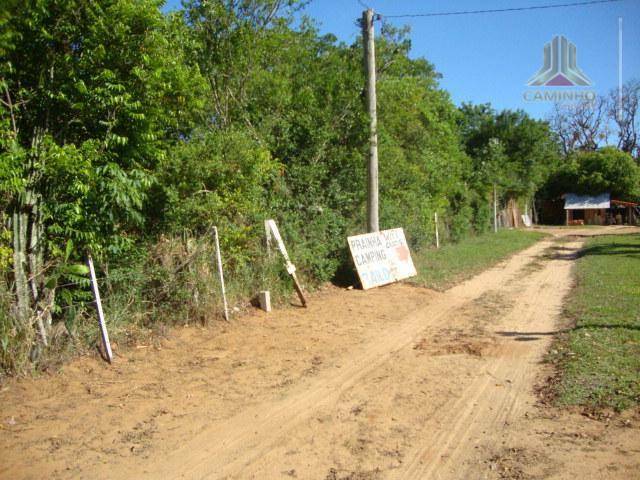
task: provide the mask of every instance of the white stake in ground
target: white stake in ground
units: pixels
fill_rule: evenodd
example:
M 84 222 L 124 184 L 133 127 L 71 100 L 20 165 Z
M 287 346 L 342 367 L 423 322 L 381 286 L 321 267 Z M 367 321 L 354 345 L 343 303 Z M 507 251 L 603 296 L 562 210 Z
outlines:
M 296 275 L 296 267 L 291 261 L 277 226 L 274 220 L 270 219 L 265 222 L 271 232 L 271 233 L 285 261 L 286 270 L 292 278 L 294 285 L 294 287 L 303 306 L 307 308 L 307 302 L 304 293 Z
M 270 224 L 270 220 L 265 220 L 264 223 L 265 229 L 266 247 L 268 258 L 271 258 L 272 238 Z
M 494 182 L 493 189 L 493 214 L 494 220 L 493 224 L 494 228 L 494 232 L 497 233 L 498 229 L 497 216 L 497 196 L 496 185 Z
M 435 226 L 435 230 L 436 248 L 440 249 L 439 248 L 439 240 L 438 221 L 438 216 L 436 211 L 434 214 Z
M 103 311 L 101 301 L 98 285 L 93 262 L 91 255 L 88 255 L 88 262 L 91 284 L 96 305 L 102 340 L 108 362 L 112 364 L 113 356 Z
M 213 228 L 213 232 L 216 250 L 217 264 L 224 306 L 224 316 L 226 321 L 229 322 L 228 306 L 226 296 L 225 285 L 224 280 L 222 263 L 221 254 L 219 243 L 219 239 L 217 227 L 215 225 Z

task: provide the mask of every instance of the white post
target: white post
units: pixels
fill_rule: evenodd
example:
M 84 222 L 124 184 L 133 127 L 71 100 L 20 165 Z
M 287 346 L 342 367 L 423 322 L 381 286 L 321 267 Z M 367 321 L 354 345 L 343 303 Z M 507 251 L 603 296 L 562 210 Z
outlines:
M 304 293 L 296 275 L 296 267 L 291 261 L 274 219 L 267 220 L 268 226 L 285 261 L 286 269 L 292 278 L 294 285 L 294 287 L 303 306 L 307 308 L 307 302 Z
M 108 362 L 112 364 L 113 356 L 105 320 L 96 276 L 93 261 L 90 254 L 88 257 L 88 262 L 91 284 L 96 305 L 101 333 L 103 344 Z
M 268 253 L 268 258 L 271 258 L 271 252 L 272 236 L 270 227 L 269 222 L 269 220 L 265 220 L 264 223 L 265 229 L 266 245 L 267 255 Z
M 498 230 L 497 219 L 497 194 L 496 185 L 494 182 L 493 189 L 493 197 L 494 223 L 494 231 L 496 234 Z
M 259 301 L 261 309 L 265 311 L 266 312 L 270 312 L 272 311 L 270 298 L 270 292 L 268 291 L 261 291 L 259 295 Z
M 229 321 L 228 305 L 227 303 L 222 263 L 221 254 L 219 243 L 219 239 L 217 227 L 214 225 L 213 230 L 214 238 L 216 250 L 217 264 L 224 306 L 224 317 L 227 322 Z
M 435 232 L 436 244 L 436 248 L 439 248 L 439 240 L 438 221 L 438 217 L 437 212 L 434 213 L 435 227 Z

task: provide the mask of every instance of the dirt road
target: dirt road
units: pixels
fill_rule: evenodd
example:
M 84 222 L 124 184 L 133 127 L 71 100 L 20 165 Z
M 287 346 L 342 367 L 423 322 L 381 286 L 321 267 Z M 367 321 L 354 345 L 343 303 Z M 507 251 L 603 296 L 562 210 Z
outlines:
M 0 390 L 2 413 L 0 478 L 128 478 L 243 479 L 248 478 L 353 479 L 633 478 L 640 470 L 640 419 L 632 413 L 607 423 L 537 405 L 533 387 L 546 377 L 541 360 L 557 329 L 563 299 L 571 287 L 571 267 L 582 240 L 550 238 L 444 293 L 399 284 L 366 292 L 329 289 L 314 296 L 309 310 L 291 308 L 271 315 L 255 312 L 229 325 L 208 329 L 181 329 L 159 346 L 145 345 L 119 354 L 114 368 L 106 366 L 92 358 L 79 359 L 54 376 L 10 383 Z M 574 231 L 555 231 L 557 235 L 582 233 Z

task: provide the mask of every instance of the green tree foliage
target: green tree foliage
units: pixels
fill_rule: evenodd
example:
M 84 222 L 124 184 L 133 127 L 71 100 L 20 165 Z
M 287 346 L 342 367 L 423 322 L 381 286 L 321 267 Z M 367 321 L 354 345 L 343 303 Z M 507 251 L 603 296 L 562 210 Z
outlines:
M 2 103 L 0 122 L 0 198 L 12 232 L 13 263 L 9 281 L 16 299 L 15 326 L 5 329 L 3 343 L 8 343 L 7 335 L 21 335 L 24 341 L 31 341 L 34 321 L 38 326 L 40 342 L 46 342 L 47 324 L 59 305 L 54 302 L 56 279 L 65 279 L 57 274 L 61 265 L 83 259 L 87 250 L 112 255 L 134 247 L 135 241 L 131 233 L 141 230 L 145 223 L 144 206 L 148 191 L 155 181 L 154 170 L 170 144 L 186 133 L 192 119 L 197 115 L 202 83 L 196 66 L 191 66 L 169 32 L 174 24 L 160 13 L 158 1 L 110 0 L 90 2 L 70 0 L 33 0 L 22 2 L 3 2 L 0 17 L 0 96 Z M 67 245 L 74 245 L 70 255 L 65 255 Z
M 477 181 L 484 184 L 497 183 L 508 196 L 516 197 L 531 197 L 544 182 L 549 173 L 557 163 L 559 158 L 558 146 L 546 122 L 533 119 L 524 112 L 505 110 L 497 113 L 488 105 L 474 105 L 464 104 L 461 108 L 462 117 L 460 123 L 461 132 L 466 152 L 473 158 Z
M 182 142 L 173 149 L 170 155 L 159 164 L 158 180 L 163 187 L 164 211 L 156 212 L 163 219 L 158 231 L 177 234 L 183 231 L 205 233 L 213 222 L 224 232 L 223 243 L 227 260 L 232 259 L 230 266 L 236 263 L 246 263 L 260 242 L 256 242 L 264 230 L 263 221 L 269 206 L 270 190 L 280 188 L 282 165 L 273 159 L 270 152 L 243 130 L 236 131 L 226 129 L 221 133 L 214 130 L 192 136 L 189 142 Z
M 394 37 L 402 32 L 390 31 L 377 44 L 380 62 L 383 66 L 378 87 L 379 116 L 380 172 L 382 207 L 382 223 L 385 228 L 398 225 L 404 225 L 414 246 L 422 245 L 433 239 L 433 216 L 436 211 L 447 221 L 448 230 L 452 237 L 456 238 L 469 233 L 471 218 L 467 186 L 465 182 L 470 167 L 469 160 L 460 147 L 456 123 L 458 114 L 447 93 L 437 87 L 438 76 L 433 66 L 423 59 L 413 60 L 408 59 L 410 43 Z
M 232 200 L 229 211 L 243 211 L 240 216 L 229 221 L 251 224 L 255 244 L 262 220 L 274 216 L 279 220 L 285 235 L 297 245 L 299 263 L 313 278 L 326 279 L 331 277 L 341 260 L 344 247 L 344 235 L 363 199 L 363 156 L 366 124 L 360 97 L 362 88 L 361 53 L 359 49 L 336 44 L 333 37 L 320 37 L 314 27 L 305 20 L 297 31 L 291 28 L 291 11 L 298 7 L 292 2 L 249 1 L 245 2 L 193 2 L 185 3 L 184 18 L 191 29 L 194 42 L 193 53 L 209 85 L 210 93 L 206 107 L 208 121 L 200 134 L 188 140 L 192 144 L 208 140 L 229 145 L 229 135 L 234 141 L 251 142 L 277 167 L 277 172 L 262 172 L 263 178 L 245 178 L 240 189 L 247 195 L 238 205 Z M 193 185 L 207 182 L 210 172 L 195 173 Z M 244 215 L 243 203 L 251 203 L 254 214 Z M 202 202 L 219 194 L 211 190 L 202 194 Z M 175 199 L 191 195 L 193 191 L 183 190 Z M 175 158 L 178 162 L 183 147 L 178 147 Z M 216 153 L 209 151 L 202 154 L 211 158 Z M 251 160 L 237 157 L 238 163 Z
M 547 198 L 554 199 L 565 193 L 592 194 L 592 195 L 609 192 L 612 197 L 620 200 L 637 201 L 640 197 L 640 168 L 629 153 L 623 152 L 613 147 L 607 147 L 594 151 L 576 151 L 571 153 L 550 178 L 544 188 L 544 193 Z
M 7 7 L 12 21 L 4 24 L 3 62 L 0 66 L 5 107 L 3 111 L 3 182 L 14 182 L 3 190 L 14 197 L 27 188 L 41 196 L 52 249 L 68 238 L 95 249 L 105 246 L 116 252 L 129 240 L 120 233 L 143 224 L 142 208 L 147 191 L 154 180 L 155 165 L 163 158 L 169 142 L 185 135 L 200 100 L 197 96 L 202 89 L 197 68 L 189 65 L 170 31 L 175 22 L 166 20 L 158 9 L 160 1 L 107 1 L 40 0 L 27 2 L 15 2 Z

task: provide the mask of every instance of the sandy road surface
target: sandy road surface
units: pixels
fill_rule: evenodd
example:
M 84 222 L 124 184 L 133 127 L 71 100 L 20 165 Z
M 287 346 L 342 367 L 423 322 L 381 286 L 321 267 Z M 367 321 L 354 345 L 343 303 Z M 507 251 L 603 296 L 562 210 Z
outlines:
M 157 348 L 141 348 L 121 354 L 112 369 L 92 359 L 80 359 L 53 377 L 10 383 L 0 391 L 2 415 L 0 478 L 111 478 L 262 479 L 285 478 L 343 480 L 372 479 L 575 478 L 577 473 L 598 473 L 591 478 L 632 478 L 640 469 L 640 421 L 631 414 L 620 426 L 592 421 L 579 416 L 537 408 L 532 386 L 543 377 L 542 358 L 556 329 L 563 299 L 571 287 L 571 267 L 582 239 L 559 242 L 552 237 L 442 294 L 401 284 L 366 292 L 331 289 L 315 296 L 310 310 L 291 309 L 268 316 L 257 312 L 231 325 L 214 330 L 186 329 Z M 553 232 L 558 235 L 600 233 L 593 229 Z

